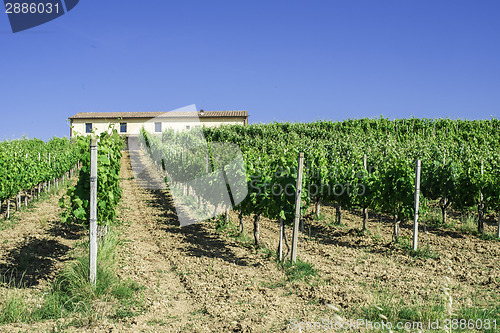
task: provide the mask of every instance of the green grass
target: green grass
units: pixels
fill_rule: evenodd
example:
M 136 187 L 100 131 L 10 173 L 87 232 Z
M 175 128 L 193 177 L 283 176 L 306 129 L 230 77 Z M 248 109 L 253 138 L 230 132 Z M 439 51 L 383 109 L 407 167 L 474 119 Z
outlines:
M 368 236 L 369 234 L 374 242 L 375 243 L 379 243 L 383 240 L 380 227 L 380 223 L 377 223 L 376 226 L 376 230 L 377 231 L 373 232 L 369 230 L 368 231 Z
M 13 215 L 11 210 L 10 218 L 9 219 L 5 219 L 1 221 L 0 222 L 0 231 L 6 230 L 14 227 L 19 221 L 19 217 L 14 214 Z
M 276 252 L 271 249 L 268 248 L 264 246 L 262 246 L 259 248 L 259 252 L 261 252 L 267 259 L 272 258 L 277 258 L 277 256 Z
M 343 222 L 339 223 L 338 224 L 334 216 L 333 219 L 334 220 L 329 221 L 327 220 L 324 222 L 326 226 L 330 227 L 345 228 L 347 227 Z
M 237 226 L 230 218 L 226 223 L 224 213 L 215 218 L 214 222 L 216 231 L 232 238 L 241 245 L 248 248 L 254 247 L 254 239 L 247 234 L 244 229 L 242 233 L 239 232 L 239 221 Z
M 478 215 L 472 212 L 467 212 L 469 213 L 463 214 L 460 218 L 460 224 L 456 229 L 464 233 L 473 235 L 478 237 L 481 239 L 491 241 L 500 241 L 499 237 L 496 237 L 496 233 L 484 233 L 482 234 L 478 232 L 477 228 L 478 222 Z
M 431 250 L 429 244 L 427 243 L 423 248 L 422 246 L 418 247 L 417 246 L 417 251 L 413 250 L 413 245 L 409 243 L 411 241 L 409 236 L 398 237 L 398 241 L 397 243 L 403 251 L 404 251 L 409 255 L 413 257 L 417 257 L 427 259 L 436 259 L 440 258 L 438 253 Z
M 328 216 L 322 213 L 319 214 L 319 218 L 315 213 L 313 215 L 313 219 L 316 221 L 322 221 L 326 220 L 327 217 Z
M 20 293 L 19 293 L 14 290 L 7 294 L 7 296 L 2 309 L 0 313 L 0 324 L 15 322 L 26 322 L 29 318 L 30 310 L 27 303 Z
M 439 322 L 441 330 L 433 330 L 433 332 L 448 332 L 442 329 L 447 320 L 452 320 L 448 324 L 456 323 L 460 326 L 460 320 L 466 320 L 463 322 L 482 322 L 484 326 L 488 319 L 490 324 L 490 329 L 485 329 L 481 332 L 498 332 L 499 327 L 500 315 L 498 314 L 499 308 L 486 309 L 474 307 L 468 308 L 462 308 L 455 311 L 451 317 L 448 315 L 443 301 L 437 297 L 433 300 L 423 303 L 416 300 L 408 304 L 408 302 L 403 300 L 396 300 L 391 294 L 387 294 L 391 297 L 382 300 L 377 304 L 366 306 L 361 309 L 359 316 L 366 321 L 391 323 L 394 325 L 399 322 L 406 323 L 411 332 L 419 330 L 418 324 L 420 323 L 425 332 L 429 323 L 434 323 Z M 468 332 L 473 331 L 466 328 L 460 329 L 459 326 L 452 332 Z M 393 331 L 399 331 L 404 332 L 408 330 L 393 327 Z M 388 330 L 379 330 L 382 332 L 388 332 Z M 495 321 L 497 325 L 495 330 Z
M 110 309 L 115 309 L 114 319 L 137 314 L 137 309 L 141 309 L 141 300 L 136 294 L 143 288 L 130 281 L 119 279 L 115 272 L 115 251 L 118 241 L 117 235 L 109 231 L 107 236 L 99 245 L 98 251 L 96 285 L 92 285 L 89 280 L 88 245 L 86 250 L 65 266 L 52 283 L 50 287 L 36 302 L 24 297 L 15 288 L 9 288 L 9 292 L 3 305 L 0 309 L 0 323 L 24 322 L 29 323 L 47 319 L 56 319 L 74 315 L 86 319 L 81 322 L 88 322 L 98 318 L 108 316 Z
M 441 227 L 443 226 L 442 215 L 441 217 L 440 209 L 433 207 L 435 208 L 430 208 L 423 214 L 422 219 L 424 221 L 427 226 L 436 228 Z
M 223 232 L 233 227 L 231 220 L 230 218 L 228 222 L 225 221 L 225 216 L 223 215 L 219 215 L 214 218 L 214 219 L 216 231 L 221 232 Z
M 484 332 L 498 332 L 500 329 L 500 305 L 498 304 L 495 306 L 497 307 L 485 308 L 475 306 L 471 307 L 464 307 L 457 310 L 455 317 L 461 319 L 472 320 L 475 322 L 482 322 L 484 326 L 488 320 L 491 324 L 491 328 L 487 330 L 485 325 Z M 465 332 L 469 330 L 460 330 Z M 496 322 L 496 330 L 494 326 Z
M 490 329 L 483 329 L 482 332 L 498 332 L 500 319 L 500 305 L 496 304 L 489 306 L 484 304 L 479 305 L 480 298 L 471 297 L 475 300 L 471 306 L 457 306 L 454 301 L 451 310 L 451 316 L 447 309 L 447 303 L 448 296 L 443 289 L 430 290 L 429 296 L 424 297 L 415 295 L 408 299 L 401 298 L 392 290 L 388 288 L 381 289 L 378 284 L 372 286 L 367 292 L 373 294 L 373 300 L 370 304 L 357 309 L 351 310 L 346 317 L 353 317 L 362 319 L 366 322 L 384 322 L 394 324 L 392 331 L 399 332 L 409 331 L 414 332 L 418 332 L 418 327 L 412 326 L 415 323 L 422 323 L 424 332 L 431 331 L 427 326 L 429 322 L 434 323 L 439 320 L 440 330 L 435 329 L 431 332 L 450 332 L 443 330 L 443 326 L 446 320 L 454 320 L 458 323 L 464 318 L 467 322 L 476 321 L 484 323 L 489 320 L 491 324 Z M 409 330 L 402 329 L 398 330 L 395 326 L 399 322 L 410 324 Z M 457 328 L 452 332 L 469 332 L 474 330 Z M 380 329 L 376 332 L 389 332 L 389 330 Z M 497 324 L 496 329 L 494 327 L 495 320 Z M 445 286 L 454 289 L 446 284 Z
M 286 261 L 280 264 L 284 271 L 287 277 L 287 281 L 307 281 L 316 276 L 318 272 L 314 269 L 313 265 L 307 262 L 298 259 L 294 265 L 291 261 Z
M 402 299 L 398 299 L 394 293 L 388 289 L 376 289 L 374 297 L 376 301 L 372 304 L 362 307 L 357 315 L 365 321 L 393 323 L 394 325 L 398 322 L 418 322 L 427 323 L 428 320 L 443 319 L 446 317 L 446 312 L 443 298 L 438 294 L 432 299 L 423 304 L 417 297 L 411 302 Z M 417 331 L 417 327 L 412 327 L 413 331 Z M 394 326 L 393 330 L 397 331 Z
M 477 228 L 478 218 L 476 214 L 470 213 L 469 213 L 462 215 L 460 218 L 460 224 L 457 229 L 464 233 L 477 234 Z

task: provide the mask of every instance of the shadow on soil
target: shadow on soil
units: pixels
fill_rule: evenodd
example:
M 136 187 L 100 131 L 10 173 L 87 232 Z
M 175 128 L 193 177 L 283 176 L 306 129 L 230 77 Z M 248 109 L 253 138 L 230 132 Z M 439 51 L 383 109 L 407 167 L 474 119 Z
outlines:
M 71 248 L 53 239 L 41 239 L 34 237 L 29 237 L 18 243 L 15 248 L 11 249 L 6 255 L 4 262 L 0 263 L 0 282 L 6 283 L 15 288 L 26 288 L 38 285 L 41 280 L 45 280 L 53 274 L 55 270 L 55 262 L 65 261 L 61 259 Z M 72 224 L 62 224 L 58 221 L 53 221 L 50 227 L 47 231 L 49 235 L 70 240 L 75 240 L 81 238 L 81 235 L 85 228 L 83 226 Z
M 307 221 L 306 234 L 308 233 L 308 228 L 310 228 L 310 234 L 321 243 L 327 245 L 335 245 L 373 253 L 387 253 L 397 248 L 392 241 L 387 239 L 374 243 L 369 234 L 365 233 L 360 229 L 325 224 L 324 221 L 317 221 L 313 220 L 313 214 L 306 217 Z M 437 236 L 449 237 L 457 239 L 462 239 L 466 237 L 458 231 L 426 226 L 425 223 L 420 222 L 420 228 L 421 232 L 425 230 Z M 370 218 L 368 224 L 368 228 L 374 234 L 374 223 L 379 223 L 386 228 L 388 227 L 392 229 L 393 221 L 389 216 L 381 214 L 370 214 Z M 400 229 L 413 230 L 413 223 L 410 221 L 405 223 L 400 223 Z M 362 220 L 361 212 L 355 210 L 348 213 L 358 216 Z M 336 215 L 332 210 L 331 216 Z
M 351 229 L 347 228 L 337 228 L 318 223 L 314 221 L 308 221 L 305 234 L 310 233 L 317 241 L 325 245 L 333 245 L 355 249 L 363 249 L 368 252 L 377 253 L 383 253 L 387 252 L 387 244 L 379 244 L 382 246 L 375 246 L 371 240 L 370 242 L 370 237 L 361 233 L 361 230 L 354 228 Z
M 169 189 L 165 185 L 164 180 L 154 168 L 146 162 L 147 160 L 141 152 L 137 151 L 130 151 L 130 164 L 134 174 L 136 184 L 152 195 L 153 199 L 148 202 L 150 206 L 155 208 L 162 213 L 158 216 L 158 226 L 167 233 L 182 235 L 184 241 L 187 246 L 181 249 L 188 255 L 198 257 L 206 257 L 211 258 L 216 257 L 228 262 L 243 266 L 247 266 L 248 262 L 233 253 L 229 244 L 222 239 L 218 235 L 209 232 L 198 223 L 183 227 L 179 227 L 179 222 L 172 198 L 169 193 Z
M 0 277 L 1 281 L 7 283 L 12 287 L 21 288 L 26 288 L 38 285 L 40 281 L 50 276 L 54 270 L 54 265 L 56 261 L 61 261 L 61 257 L 71 249 L 67 246 L 62 244 L 55 240 L 51 240 L 34 238 L 28 238 L 7 254 L 6 262 L 0 264 Z
M 82 225 L 73 223 L 68 224 L 58 223 L 53 223 L 51 227 L 48 231 L 49 234 L 55 237 L 59 237 L 70 240 L 76 240 L 81 238 L 82 234 L 86 229 L 86 227 Z
M 182 250 L 191 256 L 212 258 L 217 257 L 227 262 L 242 266 L 248 266 L 249 264 L 246 260 L 235 255 L 228 243 L 215 234 L 209 232 L 198 223 L 183 227 L 179 227 L 179 223 L 172 198 L 165 191 L 157 190 L 148 190 L 154 199 L 148 203 L 152 206 L 157 208 L 164 213 L 159 216 L 159 221 L 163 222 L 160 227 L 165 231 L 172 234 L 178 234 L 183 236 L 187 247 Z

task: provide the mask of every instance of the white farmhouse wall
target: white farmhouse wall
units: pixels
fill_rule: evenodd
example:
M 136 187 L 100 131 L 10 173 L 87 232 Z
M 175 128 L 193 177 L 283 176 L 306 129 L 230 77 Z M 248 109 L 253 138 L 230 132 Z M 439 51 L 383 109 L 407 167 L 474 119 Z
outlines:
M 148 119 L 133 118 L 129 119 L 114 120 L 100 119 L 73 119 L 73 135 L 81 134 L 85 135 L 86 125 L 88 123 L 92 123 L 92 127 L 95 133 L 99 134 L 109 129 L 111 124 L 120 134 L 137 135 L 142 127 Z M 124 133 L 120 133 L 120 123 L 127 123 L 127 132 Z
M 146 118 L 131 118 L 115 119 L 111 120 L 107 119 L 73 119 L 72 124 L 73 125 L 72 136 L 79 135 L 84 135 L 88 134 L 85 132 L 87 123 L 92 123 L 92 127 L 95 133 L 99 134 L 109 129 L 110 125 L 114 125 L 114 127 L 120 134 L 133 135 L 138 135 L 143 125 L 147 132 L 155 133 L 155 122 L 162 122 L 162 131 L 168 128 L 171 128 L 177 130 L 186 130 L 188 125 L 191 130 L 197 126 L 205 126 L 210 127 L 219 126 L 223 124 L 236 124 L 245 125 L 245 118 L 241 117 L 229 117 L 199 118 L 195 117 L 191 118 L 185 118 L 161 117 L 152 119 Z M 127 132 L 123 133 L 120 132 L 120 123 L 127 123 Z

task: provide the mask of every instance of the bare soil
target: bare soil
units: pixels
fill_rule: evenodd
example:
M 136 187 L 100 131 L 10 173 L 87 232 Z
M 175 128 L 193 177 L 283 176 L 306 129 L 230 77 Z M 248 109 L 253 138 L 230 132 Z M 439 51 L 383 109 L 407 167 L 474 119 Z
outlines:
M 2 308 L 6 299 L 11 294 L 21 295 L 31 304 L 35 306 L 41 302 L 42 295 L 47 289 L 57 273 L 70 258 L 76 242 L 85 235 L 85 230 L 78 226 L 61 224 L 60 217 L 61 209 L 58 205 L 59 198 L 65 193 L 66 187 L 61 185 L 58 189 L 42 196 L 42 199 L 29 203 L 28 208 L 23 208 L 11 216 L 11 220 L 0 221 L 2 227 L 0 243 L 0 304 Z M 0 326 L 0 332 L 33 331 L 28 324 L 11 324 L 11 325 Z M 41 323 L 40 326 L 46 328 L 47 324 Z M 77 182 L 73 178 L 72 183 Z
M 24 208 L 12 215 L 11 220 L 0 221 L 4 228 L 1 232 L 0 251 L 0 276 L 3 282 L 7 282 L 20 288 L 33 288 L 42 290 L 53 277 L 55 273 L 69 257 L 69 253 L 77 239 L 84 235 L 83 230 L 77 226 L 61 225 L 59 215 L 62 209 L 58 207 L 58 200 L 67 189 L 62 186 L 54 192 L 38 201 L 31 202 L 28 208 Z

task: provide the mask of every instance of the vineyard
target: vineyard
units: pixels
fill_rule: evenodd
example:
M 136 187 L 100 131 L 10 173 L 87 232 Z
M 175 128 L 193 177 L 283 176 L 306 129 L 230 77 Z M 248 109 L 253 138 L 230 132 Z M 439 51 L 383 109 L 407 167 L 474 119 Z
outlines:
M 97 220 L 100 226 L 104 227 L 113 223 L 116 219 L 116 209 L 121 199 L 121 190 L 119 184 L 121 154 L 121 150 L 124 146 L 123 140 L 115 130 L 110 134 L 105 132 L 99 136 L 99 147 L 97 157 L 97 189 L 98 187 L 97 198 L 98 205 L 97 214 Z M 87 224 L 89 220 L 90 212 L 90 173 L 91 165 L 90 148 L 91 136 L 85 137 L 77 137 L 75 144 L 78 150 L 81 166 L 77 183 L 75 187 L 71 187 L 63 197 L 59 200 L 59 205 L 65 209 L 61 219 L 63 223 L 73 222 Z
M 333 205 L 336 210 L 336 224 L 342 224 L 342 210 L 363 209 L 363 229 L 368 229 L 367 221 L 369 214 L 385 214 L 391 217 L 396 225 L 414 216 L 415 161 L 422 160 L 421 210 L 424 214 L 431 207 L 440 207 L 442 222 L 446 226 L 448 210 L 461 213 L 477 210 L 477 233 L 484 234 L 485 213 L 490 212 L 497 214 L 499 225 L 493 236 L 500 237 L 500 137 L 498 120 L 480 121 L 409 119 L 391 121 L 383 118 L 376 119 L 351 120 L 337 123 L 325 121 L 307 124 L 280 123 L 244 126 L 224 126 L 216 128 L 205 128 L 202 133 L 196 131 L 175 133 L 167 130 L 160 139 L 143 131 L 144 141 L 153 159 L 163 166 L 171 183 L 188 183 L 197 197 L 206 198 L 206 192 L 214 189 L 196 185 L 196 180 L 214 170 L 224 170 L 229 174 L 241 172 L 227 163 L 237 156 L 233 149 L 221 149 L 221 143 L 229 143 L 241 148 L 249 195 L 234 208 L 243 216 L 255 215 L 255 242 L 258 243 L 258 222 L 261 216 L 274 220 L 283 219 L 288 225 L 293 221 L 298 152 L 304 152 L 305 158 L 302 198 L 302 213 L 312 204 L 319 218 L 322 203 Z M 205 147 L 201 143 L 202 134 L 208 142 Z M 222 201 L 219 195 L 214 201 Z
M 76 147 L 67 139 L 54 138 L 46 143 L 40 140 L 35 139 L 31 140 L 26 139 L 22 140 L 6 141 L 0 143 L 0 214 L 5 210 L 5 216 L 9 219 L 10 211 L 11 199 L 15 198 L 15 206 L 18 210 L 21 205 L 21 197 L 24 196 L 25 205 L 27 205 L 28 198 L 33 199 L 35 193 L 38 198 L 42 190 L 50 189 L 51 184 L 56 185 L 63 177 L 68 178 L 73 175 L 78 161 L 78 157 Z
M 1 331 L 225 332 L 338 331 L 334 326 L 360 320 L 373 323 L 447 323 L 460 332 L 497 332 L 500 325 L 499 215 L 500 211 L 500 122 L 495 119 L 478 121 L 414 119 L 389 120 L 382 118 L 333 122 L 260 124 L 196 129 L 178 132 L 168 129 L 158 136 L 142 130 L 137 142 L 142 149 L 125 151 L 123 141 L 116 131 L 72 139 L 6 141 L 0 144 L 0 191 L 3 240 L 0 245 L 0 327 Z M 96 184 L 98 239 L 96 284 L 89 283 L 89 222 L 91 218 L 91 183 Z M 415 251 L 409 246 L 415 206 L 416 160 L 421 160 L 419 251 Z M 297 262 L 291 263 L 290 234 L 298 210 L 300 225 Z M 38 194 L 69 177 L 68 185 L 37 201 Z M 297 208 L 298 153 L 303 153 L 302 188 Z M 15 223 L 5 224 L 11 205 L 20 206 L 23 197 L 29 207 L 15 211 Z M 92 175 L 91 146 L 97 142 L 96 163 L 97 177 Z M 380 332 L 420 330 L 393 327 Z M 355 331 L 369 332 L 375 329 L 365 326 Z M 442 326 L 437 332 L 450 332 Z

